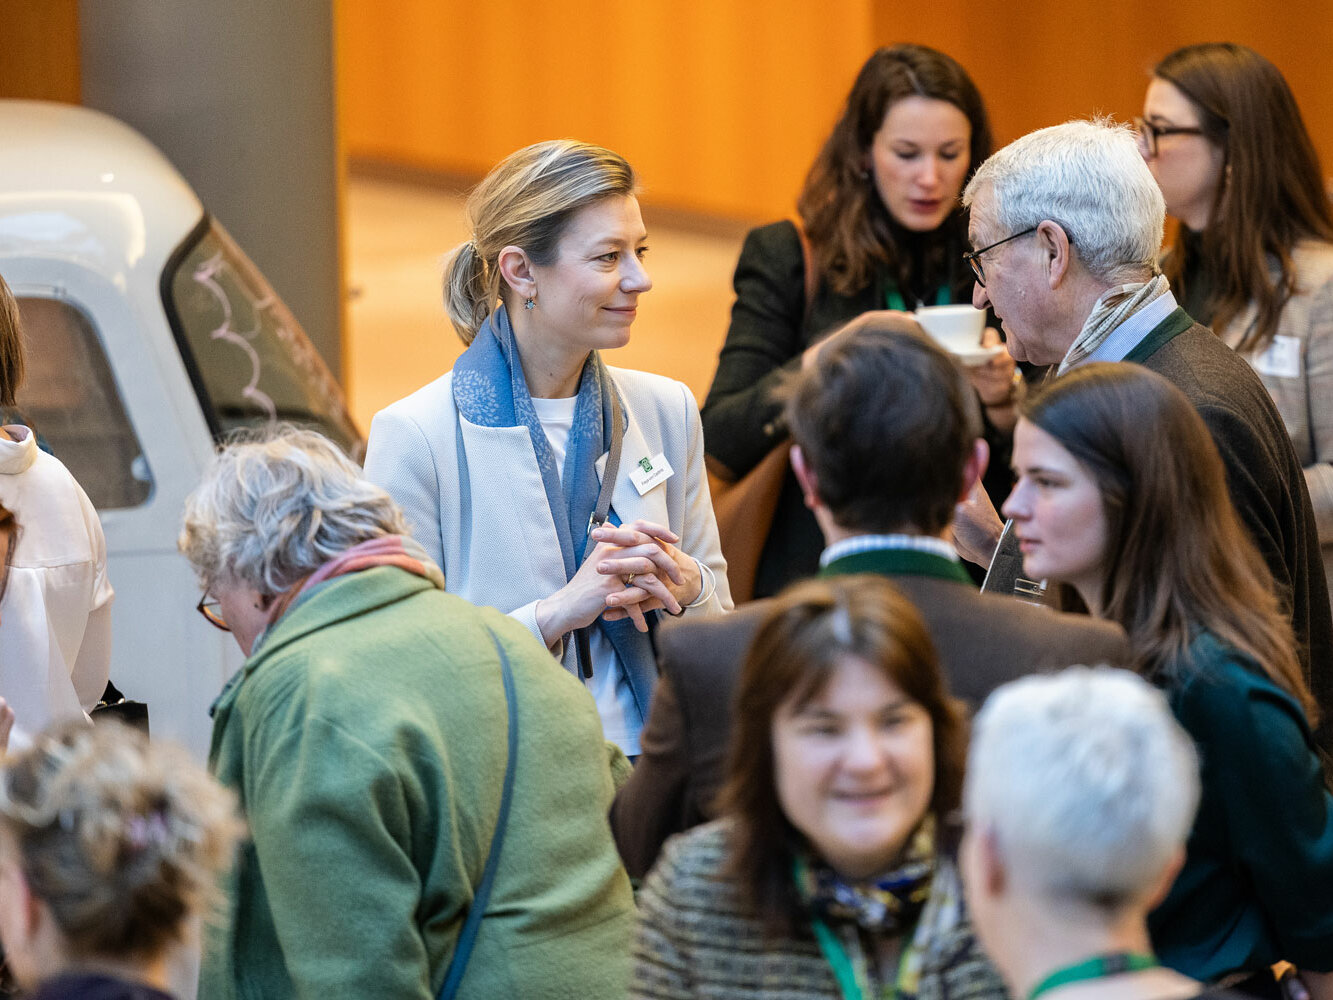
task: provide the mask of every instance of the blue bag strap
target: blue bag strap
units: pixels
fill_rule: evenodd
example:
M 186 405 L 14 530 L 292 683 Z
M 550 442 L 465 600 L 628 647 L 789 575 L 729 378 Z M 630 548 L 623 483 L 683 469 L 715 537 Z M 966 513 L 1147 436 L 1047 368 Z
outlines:
M 487 627 L 500 659 L 507 712 L 507 760 L 499 811 L 482 877 L 461 931 L 443 984 L 438 995 L 441 1000 L 453 1000 L 464 976 L 489 899 L 494 881 L 504 840 L 512 797 L 518 747 L 518 717 L 514 681 L 509 658 L 495 633 Z

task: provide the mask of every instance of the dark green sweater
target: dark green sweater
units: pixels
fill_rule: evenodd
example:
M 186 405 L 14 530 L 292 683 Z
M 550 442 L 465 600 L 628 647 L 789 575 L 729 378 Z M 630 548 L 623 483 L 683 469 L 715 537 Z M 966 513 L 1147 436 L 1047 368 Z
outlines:
M 1165 901 L 1149 917 L 1153 945 L 1164 964 L 1194 978 L 1209 982 L 1235 970 L 1257 970 L 1281 959 L 1315 971 L 1333 971 L 1333 799 L 1324 786 L 1311 732 L 1298 703 L 1262 673 L 1253 660 L 1224 645 L 1210 633 L 1203 633 L 1193 642 L 1194 669 L 1166 690 L 1176 717 L 1196 742 L 1201 758 L 1202 799 L 1188 843 L 1185 865 Z

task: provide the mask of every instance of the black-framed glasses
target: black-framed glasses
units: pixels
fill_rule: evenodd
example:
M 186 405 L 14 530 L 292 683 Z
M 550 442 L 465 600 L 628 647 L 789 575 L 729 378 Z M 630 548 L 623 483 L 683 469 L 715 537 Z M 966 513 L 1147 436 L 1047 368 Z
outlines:
M 221 613 L 220 602 L 207 591 L 205 591 L 197 605 L 196 610 L 211 624 L 221 630 L 231 632 L 230 627 Z
M 964 259 L 968 262 L 972 269 L 978 285 L 985 288 L 984 272 L 980 258 L 984 254 L 1003 244 L 1037 231 L 1039 226 L 1035 225 L 1027 229 L 1000 240 L 978 250 L 963 253 Z
M 1163 126 L 1148 121 L 1141 117 L 1134 117 L 1133 122 L 1137 132 L 1140 150 L 1152 159 L 1158 155 L 1158 144 L 1161 137 L 1173 135 L 1194 135 L 1203 136 L 1207 133 L 1199 126 Z

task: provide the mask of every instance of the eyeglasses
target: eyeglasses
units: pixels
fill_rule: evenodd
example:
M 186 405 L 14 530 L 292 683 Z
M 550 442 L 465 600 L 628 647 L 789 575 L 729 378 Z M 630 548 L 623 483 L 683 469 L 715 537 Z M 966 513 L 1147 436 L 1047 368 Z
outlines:
M 1198 126 L 1164 126 L 1155 124 L 1137 116 L 1133 121 L 1137 132 L 1139 149 L 1150 158 L 1155 158 L 1158 154 L 1158 144 L 1161 137 L 1175 135 L 1205 135 L 1204 130 Z
M 963 256 L 973 270 L 977 282 L 983 289 L 985 286 L 984 272 L 980 259 L 982 255 L 1003 244 L 1037 231 L 1038 226 L 1033 226 L 1027 229 L 991 244 L 978 250 L 966 252 Z
M 197 605 L 196 610 L 211 624 L 221 630 L 230 632 L 231 630 L 221 612 L 220 603 L 217 598 L 211 596 L 209 592 L 205 591 Z

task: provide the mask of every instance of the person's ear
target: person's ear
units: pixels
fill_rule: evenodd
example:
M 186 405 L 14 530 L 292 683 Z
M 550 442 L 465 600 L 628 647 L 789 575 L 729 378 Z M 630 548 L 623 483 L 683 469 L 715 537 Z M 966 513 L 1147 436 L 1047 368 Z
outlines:
M 988 829 L 981 832 L 978 846 L 982 888 L 988 897 L 997 897 L 1003 895 L 1008 886 L 1009 876 L 993 829 Z
M 1158 877 L 1148 897 L 1145 909 L 1149 911 L 1156 908 L 1167 896 L 1185 861 L 1185 850 L 1183 846 L 1178 847 Z
M 957 502 L 962 503 L 968 500 L 976 484 L 983 478 L 988 467 L 989 457 L 989 445 L 983 438 L 979 438 L 974 441 L 972 453 L 965 462 L 959 496 Z
M 1068 277 L 1072 264 L 1072 248 L 1067 233 L 1060 225 L 1050 220 L 1044 220 L 1038 225 L 1035 237 L 1042 252 L 1047 272 L 1049 286 L 1053 291 Z
M 814 472 L 808 465 L 800 446 L 793 444 L 790 453 L 790 461 L 793 471 L 802 491 L 804 502 L 808 509 L 814 510 L 819 503 L 816 477 Z
M 536 297 L 537 292 L 534 268 L 525 251 L 516 246 L 508 245 L 501 250 L 497 259 L 497 266 L 504 282 L 518 298 L 526 300 Z

